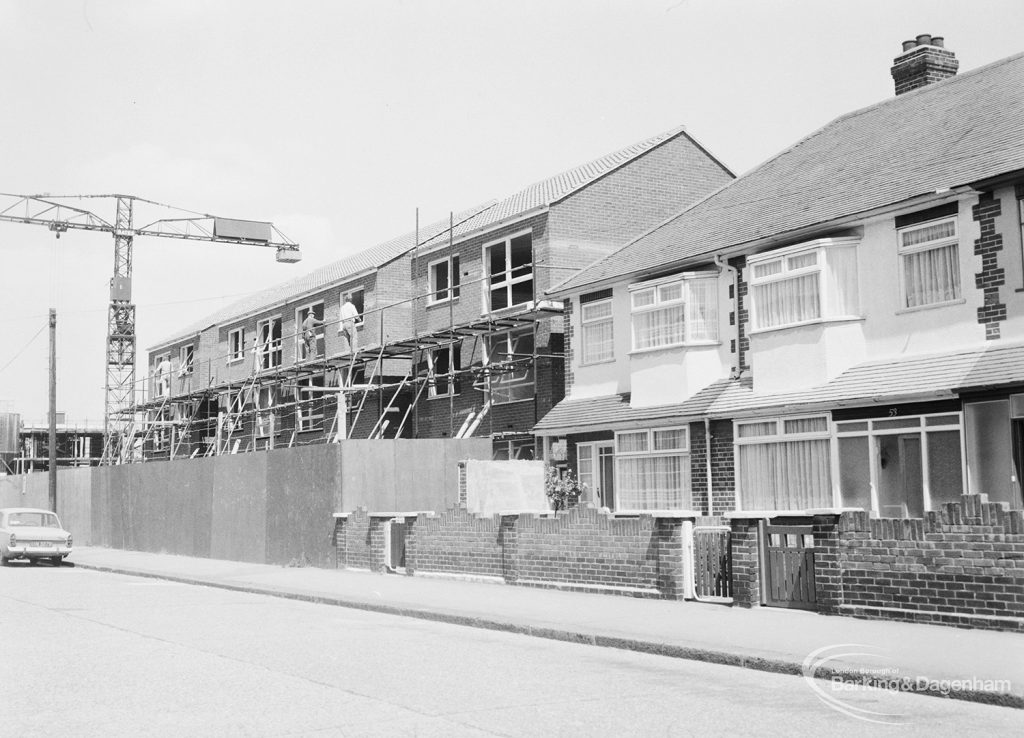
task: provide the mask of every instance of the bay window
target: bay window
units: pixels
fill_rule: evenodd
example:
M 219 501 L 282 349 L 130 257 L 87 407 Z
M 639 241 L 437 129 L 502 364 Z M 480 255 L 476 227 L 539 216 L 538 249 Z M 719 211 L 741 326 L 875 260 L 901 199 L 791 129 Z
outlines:
M 748 279 L 750 287 L 752 322 L 754 330 L 770 330 L 811 323 L 825 319 L 856 318 L 859 310 L 856 250 L 858 240 L 854 238 L 827 238 L 752 256 L 748 260 Z
M 617 432 L 615 436 L 616 503 L 619 510 L 652 510 L 689 509 L 691 505 L 688 429 L 684 427 L 647 429 Z
M 717 276 L 704 273 L 688 273 L 670 278 L 630 286 L 632 337 L 633 351 L 691 344 L 716 342 L 718 338 Z
M 614 359 L 612 302 L 610 298 L 580 304 L 582 341 L 581 364 L 592 364 Z
M 752 421 L 737 421 L 735 437 L 738 480 L 742 510 L 802 510 L 832 506 L 830 463 L 830 436 L 827 416 L 805 417 L 760 419 Z
M 945 304 L 959 300 L 961 296 L 957 219 L 952 217 L 897 229 L 900 263 L 902 305 L 904 309 Z

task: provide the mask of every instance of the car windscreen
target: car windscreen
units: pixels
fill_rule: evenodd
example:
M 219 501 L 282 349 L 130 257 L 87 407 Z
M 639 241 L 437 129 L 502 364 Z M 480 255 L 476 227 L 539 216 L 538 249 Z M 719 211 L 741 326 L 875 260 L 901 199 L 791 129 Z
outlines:
M 8 514 L 8 525 L 13 526 L 24 526 L 45 527 L 60 528 L 59 524 L 55 515 L 51 513 L 41 512 L 17 512 Z

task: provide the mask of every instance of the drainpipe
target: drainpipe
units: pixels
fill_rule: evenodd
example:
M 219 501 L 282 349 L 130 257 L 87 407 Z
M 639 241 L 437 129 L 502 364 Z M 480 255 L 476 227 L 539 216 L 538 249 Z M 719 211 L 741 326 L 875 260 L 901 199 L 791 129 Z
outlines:
M 704 417 L 705 439 L 706 474 L 707 494 L 707 516 L 713 516 L 713 509 L 712 498 L 713 497 L 712 484 L 711 440 L 712 440 L 710 429 L 710 418 Z

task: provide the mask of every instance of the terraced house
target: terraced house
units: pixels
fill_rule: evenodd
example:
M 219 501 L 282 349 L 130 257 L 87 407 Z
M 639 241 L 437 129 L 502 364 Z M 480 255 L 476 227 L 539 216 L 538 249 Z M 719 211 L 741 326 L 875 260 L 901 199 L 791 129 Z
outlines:
M 730 181 L 733 175 L 679 127 L 532 185 L 508 197 L 460 212 L 269 290 L 251 296 L 150 348 L 150 395 L 135 433 L 135 444 L 146 459 L 212 455 L 357 438 L 491 437 L 496 458 L 535 458 L 533 425 L 562 398 L 564 389 L 562 304 L 543 298 L 546 289 L 677 211 Z M 347 316 L 343 306 L 348 295 L 358 317 Z
M 562 438 L 596 501 L 614 510 L 681 508 L 716 513 L 738 510 L 797 511 L 827 507 L 860 507 L 880 514 L 919 514 L 972 489 L 1020 508 L 1024 393 L 1024 268 L 1021 235 L 1024 189 L 1024 57 L 1018 56 L 899 95 L 835 120 L 744 176 L 574 276 L 550 293 L 570 303 L 567 397 L 537 425 L 537 431 L 557 443 Z M 904 56 L 940 60 L 948 70 L 951 52 L 930 44 L 908 50 Z M 900 90 L 903 60 L 892 67 Z
M 567 299 L 567 396 L 534 428 L 553 455 L 578 473 L 591 503 L 622 513 L 671 509 L 760 521 L 761 544 L 798 548 L 809 542 L 814 514 L 855 508 L 878 518 L 920 518 L 974 492 L 1019 511 L 1024 466 L 1024 54 L 956 76 L 956 57 L 938 40 L 926 36 L 907 44 L 892 66 L 897 97 L 843 116 L 554 288 L 549 296 Z

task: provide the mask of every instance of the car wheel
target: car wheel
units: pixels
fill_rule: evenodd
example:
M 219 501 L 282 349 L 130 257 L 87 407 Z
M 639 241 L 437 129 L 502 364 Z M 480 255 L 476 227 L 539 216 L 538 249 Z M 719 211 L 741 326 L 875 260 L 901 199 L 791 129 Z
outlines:
M 29 563 L 30 566 L 34 566 L 38 565 L 38 559 L 33 557 L 28 559 Z
M 10 559 L 6 557 L 0 557 L 0 566 L 8 566 L 10 561 Z
M 59 556 L 55 556 L 50 558 L 51 563 L 56 567 L 62 567 L 63 557 Z

